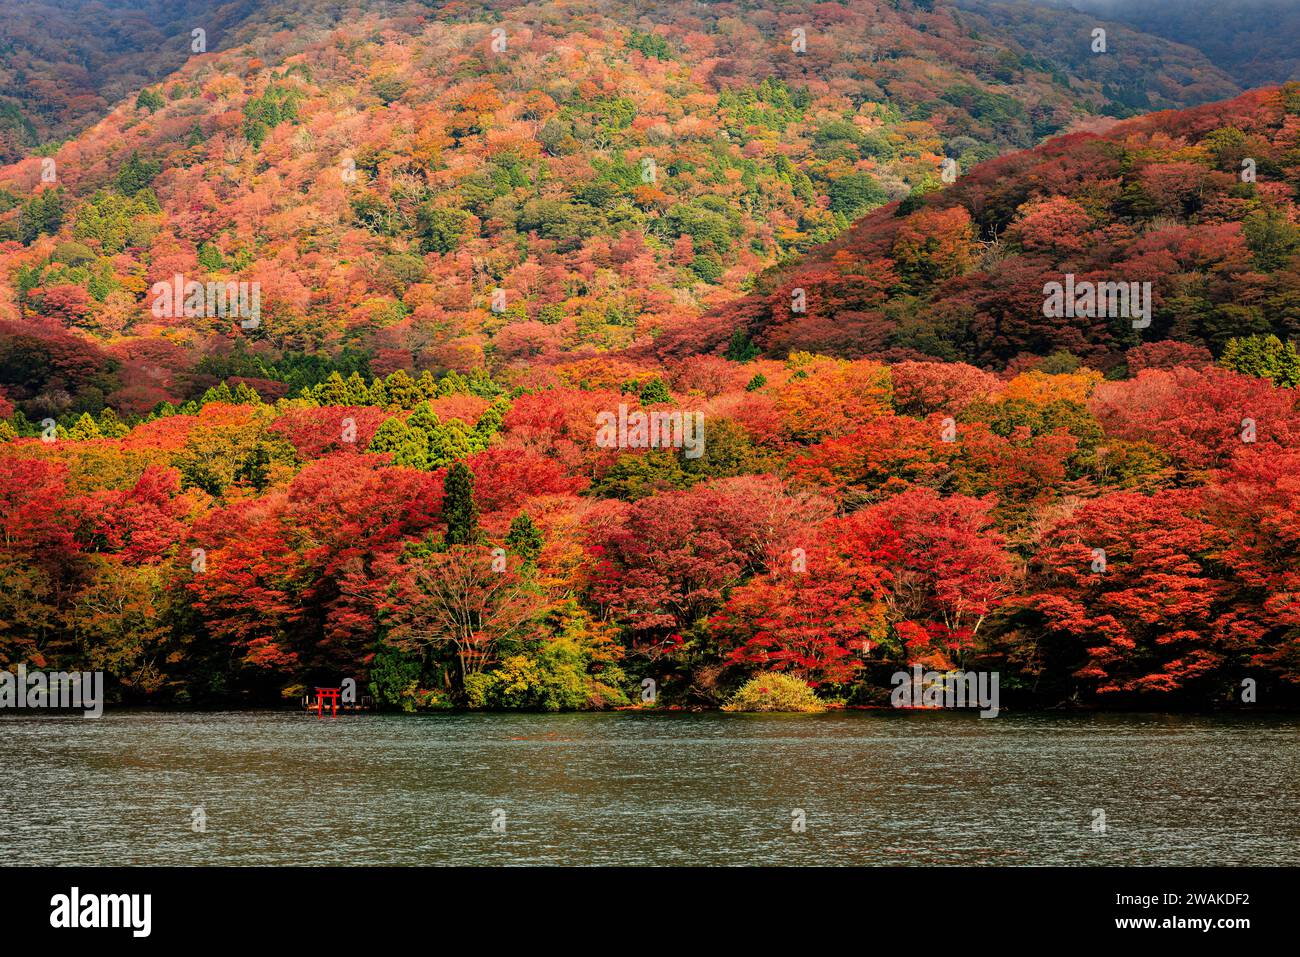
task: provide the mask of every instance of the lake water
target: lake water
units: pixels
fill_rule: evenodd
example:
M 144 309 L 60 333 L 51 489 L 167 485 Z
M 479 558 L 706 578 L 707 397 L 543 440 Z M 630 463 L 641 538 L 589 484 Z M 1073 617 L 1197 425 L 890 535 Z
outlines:
M 1300 865 L 1300 716 L 1014 715 L 843 713 L 818 716 L 751 716 L 715 714 L 427 715 L 350 714 L 330 721 L 297 712 L 109 712 L 100 720 L 56 716 L 0 718 L 0 741 L 6 761 L 0 785 L 0 849 L 6 864 L 834 864 L 1139 864 Z M 197 806 L 206 813 L 206 832 L 191 828 Z M 1105 833 L 1093 830 L 1096 808 L 1105 812 Z M 792 828 L 801 809 L 806 829 Z

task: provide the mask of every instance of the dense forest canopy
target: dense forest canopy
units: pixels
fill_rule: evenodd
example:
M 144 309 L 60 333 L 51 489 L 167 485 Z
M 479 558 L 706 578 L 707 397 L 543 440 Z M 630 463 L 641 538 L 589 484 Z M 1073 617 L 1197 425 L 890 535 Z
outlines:
M 1185 111 L 1155 114 L 1122 122 L 1102 134 L 1073 134 L 984 164 L 952 185 L 869 214 L 833 241 L 757 280 L 755 293 L 725 305 L 678 337 L 662 337 L 655 345 L 661 355 L 685 349 L 720 348 L 739 326 L 761 347 L 778 356 L 792 349 L 897 359 L 957 359 L 988 367 L 1017 367 L 1028 357 L 1065 350 L 1108 373 L 1122 374 L 1125 350 L 1166 337 L 1220 354 L 1231 338 L 1273 334 L 1285 340 L 1300 334 L 1300 315 L 1296 311 L 1297 188 L 1300 184 L 1300 87 L 1291 85 Z M 1149 327 L 1139 328 L 1122 316 L 1044 321 L 1044 286 L 1069 274 L 1084 280 L 1151 283 L 1152 307 Z M 791 309 L 794 289 L 802 290 L 803 312 Z
M 0 24 L 0 161 L 13 161 L 29 151 L 76 135 L 140 89 L 169 75 L 195 54 L 245 46 L 270 62 L 301 46 L 301 38 L 372 15 L 383 15 L 402 28 L 427 21 L 494 23 L 505 17 L 537 25 L 583 29 L 582 5 L 410 0 L 120 0 L 110 4 L 80 0 L 8 0 Z M 877 39 L 883 58 L 933 61 L 936 53 L 960 72 L 976 73 L 981 83 L 1022 84 L 1025 69 L 1053 74 L 1054 81 L 1069 89 L 1080 79 L 1101 82 L 1110 109 L 1135 110 L 1191 104 L 1230 95 L 1232 81 L 1198 53 L 1160 38 L 1160 30 L 1124 30 L 1125 54 L 1105 60 L 1091 58 L 1072 41 L 1095 17 L 1005 9 L 956 15 L 947 2 L 881 1 L 818 5 L 823 24 L 844 33 L 860 28 L 861 18 L 870 18 L 869 42 L 841 52 L 874 56 Z M 793 16 L 799 8 L 760 3 L 647 4 L 605 2 L 595 5 L 603 19 L 670 36 L 725 31 L 728 18 L 766 20 L 774 13 Z M 859 69 L 856 61 L 845 61 L 839 69 Z M 1255 83 L 1290 78 L 1262 76 Z M 201 46 L 196 45 L 195 30 L 202 30 Z
M 189 7 L 174 8 L 178 61 L 153 75 L 82 50 L 87 72 L 74 82 L 3 88 L 27 127 L 5 141 L 14 161 L 0 168 L 0 665 L 105 669 L 124 701 L 269 703 L 354 676 L 386 707 L 610 707 L 634 704 L 648 678 L 668 705 L 720 705 L 755 675 L 783 672 L 842 704 L 881 704 L 899 666 L 997 669 L 1009 702 L 1204 706 L 1229 702 L 1248 678 L 1274 701 L 1293 701 L 1300 676 L 1300 426 L 1296 425 L 1300 291 L 1300 86 L 1246 92 L 1194 50 L 1115 24 L 1095 53 L 1095 18 L 1031 6 L 884 1 L 840 4 L 618 3 L 222 5 L 207 53 L 186 53 Z M 1075 284 L 1140 290 L 1133 314 L 1048 309 L 1049 288 Z M 33 73 L 32 48 L 9 45 L 0 64 Z M 630 422 L 665 424 L 656 448 Z M 101 98 L 71 108 L 77 83 Z M 617 442 L 600 439 L 599 422 L 618 422 Z M 698 421 L 703 443 L 678 441 Z

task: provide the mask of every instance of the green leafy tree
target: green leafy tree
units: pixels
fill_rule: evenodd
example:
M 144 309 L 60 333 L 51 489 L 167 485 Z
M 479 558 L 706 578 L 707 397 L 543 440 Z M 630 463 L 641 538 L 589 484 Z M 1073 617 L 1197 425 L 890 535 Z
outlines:
M 1293 341 L 1284 343 L 1275 335 L 1270 334 L 1265 336 L 1255 335 L 1229 340 L 1221 360 L 1221 364 L 1237 372 L 1267 379 L 1280 387 L 1294 388 L 1300 384 L 1300 357 L 1297 353 Z
M 624 452 L 592 487 L 593 494 L 633 501 L 661 492 L 689 488 L 696 479 L 683 469 L 681 454 L 671 451 Z
M 460 245 L 467 230 L 469 214 L 459 209 L 439 207 L 431 207 L 426 205 L 418 211 L 416 224 L 417 232 L 420 237 L 423 251 L 444 254 L 454 252 Z
M 833 181 L 829 186 L 830 209 L 848 219 L 853 219 L 868 211 L 884 204 L 889 197 L 882 186 L 869 173 L 850 173 Z
M 695 458 L 682 457 L 681 466 L 686 475 L 699 479 L 710 479 L 771 472 L 776 470 L 777 462 L 773 455 L 755 446 L 744 428 L 732 419 L 718 417 L 710 419 L 706 424 L 702 454 Z
M 224 260 L 219 249 L 209 242 L 204 242 L 198 247 L 197 254 L 198 264 L 208 271 L 218 271 L 225 268 Z
M 824 711 L 825 705 L 806 682 L 795 676 L 776 672 L 756 676 L 744 684 L 723 707 L 723 711 L 738 712 L 801 712 L 812 713 Z
M 1300 228 L 1293 224 L 1283 210 L 1276 208 L 1267 208 L 1252 213 L 1243 221 L 1242 230 L 1247 245 L 1252 253 L 1256 267 L 1263 271 L 1272 272 L 1281 268 L 1300 246 Z
M 384 648 L 376 654 L 370 673 L 369 689 L 374 700 L 379 706 L 410 712 L 414 711 L 421 672 L 421 665 L 419 659 L 392 648 Z

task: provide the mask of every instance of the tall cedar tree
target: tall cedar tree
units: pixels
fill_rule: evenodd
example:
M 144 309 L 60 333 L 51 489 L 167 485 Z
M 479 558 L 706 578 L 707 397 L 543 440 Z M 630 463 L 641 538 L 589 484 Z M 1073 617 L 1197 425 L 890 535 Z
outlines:
M 474 474 L 464 462 L 458 461 L 451 466 L 446 479 L 443 506 L 443 512 L 447 525 L 446 541 L 448 545 L 468 545 L 474 543 L 478 533 L 478 511 L 474 499 Z

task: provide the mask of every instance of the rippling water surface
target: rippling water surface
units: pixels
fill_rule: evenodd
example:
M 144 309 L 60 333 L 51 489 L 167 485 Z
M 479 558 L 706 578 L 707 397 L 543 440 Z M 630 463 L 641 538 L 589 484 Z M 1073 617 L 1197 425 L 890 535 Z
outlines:
M 800 716 L 596 714 L 560 715 L 350 715 L 323 721 L 302 713 L 237 712 L 209 713 L 109 712 L 101 719 L 0 717 L 0 743 L 6 760 L 0 787 L 0 849 L 5 863 L 152 864 L 1067 864 L 1300 864 L 1300 718 L 1142 715 L 1009 715 L 983 720 L 972 715 L 864 713 Z M 195 806 L 207 813 L 206 833 L 190 828 Z M 1105 812 L 1106 832 L 1093 831 L 1096 808 Z M 792 830 L 796 809 L 803 812 L 807 830 Z

